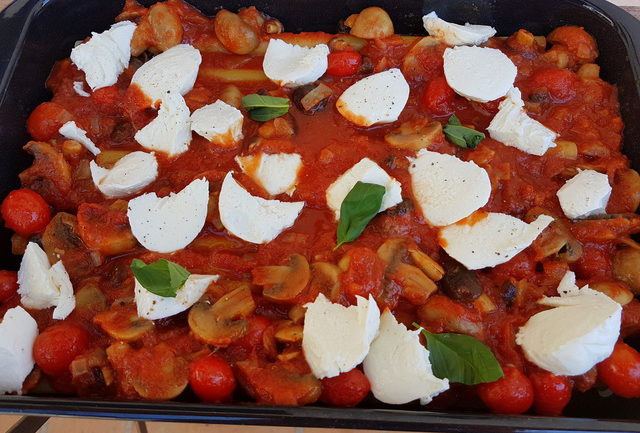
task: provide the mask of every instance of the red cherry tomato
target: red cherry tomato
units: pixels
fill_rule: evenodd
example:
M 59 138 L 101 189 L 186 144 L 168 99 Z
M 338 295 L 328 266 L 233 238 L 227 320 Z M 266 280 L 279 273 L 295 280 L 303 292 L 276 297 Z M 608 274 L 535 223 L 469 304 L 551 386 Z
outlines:
M 54 138 L 59 134 L 59 130 L 62 125 L 67 122 L 73 120 L 73 116 L 64 108 L 59 104 L 52 102 L 44 102 L 35 108 L 27 120 L 27 129 L 29 133 L 35 140 L 42 141 L 47 141 Z
M 348 76 L 356 74 L 358 71 L 363 57 L 356 51 L 337 51 L 329 54 L 328 57 L 328 67 L 326 73 L 330 75 L 342 77 L 343 76 Z
M 19 189 L 13 191 L 4 199 L 0 208 L 1 214 L 6 226 L 21 235 L 26 236 L 42 231 L 47 225 L 51 218 L 51 212 L 48 204 L 39 194 L 29 189 Z
M 17 292 L 18 288 L 17 277 L 17 273 L 13 271 L 4 270 L 0 270 L 0 302 L 3 302 L 7 300 Z
M 478 394 L 487 407 L 494 413 L 507 414 L 518 414 L 526 412 L 532 405 L 534 398 L 534 392 L 532 383 L 521 371 L 513 367 L 503 367 L 504 377 L 494 382 L 481 384 L 477 386 L 477 390 Z
M 33 348 L 33 355 L 36 363 L 45 374 L 52 376 L 61 376 L 69 372 L 69 366 L 76 357 L 86 351 L 89 346 L 89 335 L 84 329 L 77 325 L 70 322 L 60 322 L 44 330 L 36 339 Z
M 271 321 L 267 318 L 263 316 L 251 316 L 248 320 L 249 327 L 247 333 L 233 343 L 234 346 L 240 346 L 248 352 L 250 352 L 255 348 L 263 345 L 263 336 L 265 329 L 271 326 Z
M 363 372 L 356 368 L 334 377 L 322 379 L 322 393 L 320 397 L 320 401 L 333 406 L 348 407 L 352 407 L 357 405 L 366 397 L 370 390 L 370 384 Z
M 236 381 L 232 370 L 228 363 L 218 356 L 212 355 L 207 355 L 199 358 L 191 363 L 190 368 L 189 382 L 194 392 L 202 401 L 213 403 L 230 400 L 236 385 Z
M 556 100 L 563 101 L 574 97 L 576 93 L 575 85 L 577 81 L 576 75 L 572 72 L 566 69 L 557 69 L 547 69 L 536 72 L 531 78 L 531 81 L 534 91 L 546 88 L 547 91 L 552 98 Z
M 452 105 L 456 95 L 454 91 L 448 84 L 444 76 L 440 76 L 430 81 L 422 97 L 422 105 L 434 115 L 441 116 L 452 113 L 454 110 Z
M 627 398 L 636 398 L 640 397 L 640 353 L 625 343 L 619 342 L 615 346 L 612 354 L 606 359 L 597 365 L 598 377 L 617 395 Z
M 534 409 L 537 414 L 548 416 L 560 416 L 565 407 L 571 399 L 572 385 L 566 376 L 557 376 L 552 373 L 545 371 L 535 371 L 528 376 L 532 383 L 534 391 Z

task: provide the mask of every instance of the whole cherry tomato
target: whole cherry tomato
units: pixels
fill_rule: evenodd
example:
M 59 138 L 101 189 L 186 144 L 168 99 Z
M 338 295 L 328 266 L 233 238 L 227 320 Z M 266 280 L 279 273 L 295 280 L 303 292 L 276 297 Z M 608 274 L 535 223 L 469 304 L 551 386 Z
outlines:
M 572 385 L 566 376 L 557 376 L 552 373 L 545 371 L 535 371 L 528 376 L 532 383 L 534 391 L 534 408 L 535 412 L 541 415 L 552 416 L 560 416 L 565 407 L 571 399 Z
M 453 89 L 448 84 L 444 76 L 440 76 L 430 81 L 425 90 L 422 97 L 422 105 L 433 114 L 439 116 L 450 114 L 454 111 L 453 104 L 456 95 Z
M 537 90 L 545 89 L 554 100 L 563 101 L 571 98 L 575 96 L 576 92 L 575 86 L 577 81 L 576 75 L 572 72 L 566 69 L 556 68 L 551 69 L 544 69 L 533 74 L 531 81 L 534 92 Z
M 640 353 L 630 346 L 624 343 L 620 342 L 616 344 L 612 353 L 609 357 L 597 365 L 598 377 L 617 395 L 628 398 L 636 398 L 640 397 Z
M 46 329 L 40 334 L 36 338 L 33 348 L 33 354 L 35 362 L 45 374 L 53 376 L 61 376 L 69 372 L 69 366 L 76 357 L 86 351 L 89 346 L 89 335 L 82 327 L 70 322 L 60 322 Z
M 342 77 L 343 76 L 348 76 L 356 74 L 358 71 L 362 61 L 362 56 L 356 51 L 337 51 L 329 54 L 328 57 L 328 67 L 326 73 L 330 75 Z
M 218 356 L 212 355 L 205 355 L 192 362 L 190 366 L 189 382 L 194 392 L 202 401 L 213 403 L 226 401 L 230 400 L 235 389 L 236 385 L 235 377 L 231 368 L 228 363 Z
M 320 397 L 320 401 L 333 406 L 348 407 L 353 407 L 360 403 L 368 394 L 370 390 L 370 384 L 363 372 L 356 368 L 334 377 L 322 379 L 322 393 Z
M 39 194 L 29 189 L 19 189 L 13 191 L 4 199 L 0 208 L 1 214 L 6 226 L 21 235 L 28 236 L 41 231 L 45 228 L 51 219 L 51 212 L 48 204 Z
M 67 122 L 73 120 L 73 116 L 62 106 L 53 102 L 44 102 L 36 107 L 27 120 L 27 129 L 29 133 L 35 140 L 42 141 L 47 141 L 53 139 L 59 134 L 59 130 L 62 125 Z
M 510 367 L 503 367 L 504 377 L 492 383 L 484 383 L 477 386 L 477 390 L 478 394 L 487 407 L 494 413 L 507 414 L 518 414 L 526 412 L 533 405 L 534 395 L 534 390 L 531 382 L 518 368 Z

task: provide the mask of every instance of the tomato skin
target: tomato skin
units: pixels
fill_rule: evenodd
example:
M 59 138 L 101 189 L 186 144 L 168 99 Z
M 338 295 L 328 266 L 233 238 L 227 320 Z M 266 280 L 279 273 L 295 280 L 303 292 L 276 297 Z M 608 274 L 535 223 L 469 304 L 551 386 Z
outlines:
M 430 81 L 425 90 L 422 96 L 422 105 L 433 114 L 439 116 L 450 114 L 455 111 L 452 105 L 456 96 L 455 92 L 448 84 L 444 76 L 440 76 Z
M 571 398 L 572 386 L 567 377 L 563 376 L 557 376 L 552 373 L 545 371 L 535 371 L 528 376 L 532 383 L 534 391 L 534 409 L 537 414 L 548 416 L 560 416 Z
M 67 110 L 57 103 L 51 102 L 44 102 L 37 106 L 27 120 L 27 129 L 29 133 L 35 140 L 42 141 L 47 141 L 53 139 L 59 134 L 59 130 L 62 125 L 68 121 L 74 120 L 72 116 Z
M 226 361 L 219 357 L 214 355 L 206 355 L 196 359 L 190 364 L 189 382 L 196 395 L 204 402 L 213 403 L 221 402 L 230 400 L 235 389 L 236 385 L 236 380 L 232 369 Z
M 21 235 L 28 236 L 44 230 L 51 219 L 51 212 L 48 204 L 39 194 L 32 190 L 24 188 L 13 191 L 4 199 L 0 208 L 1 214 L 6 226 Z
M 69 366 L 76 357 L 86 351 L 89 346 L 90 337 L 86 331 L 77 325 L 70 322 L 60 322 L 46 329 L 37 336 L 33 348 L 33 355 L 36 363 L 45 374 L 52 376 L 61 376 L 69 373 Z
M 13 296 L 17 292 L 18 288 L 17 277 L 17 273 L 13 271 L 4 270 L 0 270 L 0 302 L 4 302 Z
M 576 94 L 575 85 L 577 81 L 576 75 L 572 72 L 566 69 L 557 68 L 555 69 L 547 69 L 536 72 L 531 78 L 534 90 L 546 88 L 548 93 L 554 100 L 563 101 L 573 98 Z
M 640 353 L 625 343 L 620 342 L 616 344 L 612 353 L 609 357 L 597 365 L 598 376 L 616 395 L 627 398 L 636 398 L 640 397 Z
M 322 393 L 320 397 L 320 401 L 333 406 L 346 407 L 353 407 L 360 403 L 368 394 L 370 390 L 370 384 L 363 372 L 356 368 L 334 377 L 322 379 Z
M 271 321 L 267 318 L 263 316 L 253 316 L 248 318 L 249 326 L 247 333 L 233 343 L 234 346 L 242 347 L 245 351 L 250 352 L 255 348 L 263 345 L 263 335 L 265 330 L 271 325 Z
M 356 51 L 337 51 L 329 54 L 328 57 L 328 67 L 326 72 L 327 74 L 340 77 L 353 75 L 357 73 L 362 61 L 362 56 Z
M 521 371 L 514 367 L 503 367 L 504 377 L 495 382 L 479 384 L 477 387 L 478 394 L 487 407 L 494 413 L 505 414 L 518 414 L 526 412 L 531 406 L 534 400 L 534 390 L 531 381 Z
M 382 283 L 384 275 L 385 265 L 376 252 L 368 248 L 362 247 L 354 247 L 348 251 L 346 255 L 350 258 L 348 269 L 341 276 L 341 284 L 349 302 L 356 303 L 356 296 L 360 296 L 366 298 L 371 294 L 374 298 L 379 296 L 382 291 Z

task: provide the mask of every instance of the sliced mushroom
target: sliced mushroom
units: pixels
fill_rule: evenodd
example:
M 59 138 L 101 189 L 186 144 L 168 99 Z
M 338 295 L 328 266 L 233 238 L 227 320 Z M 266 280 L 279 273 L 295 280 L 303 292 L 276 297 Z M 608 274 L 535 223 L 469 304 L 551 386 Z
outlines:
M 382 259 L 389 268 L 394 268 L 399 263 L 407 258 L 407 251 L 406 240 L 403 238 L 391 238 L 393 239 L 388 239 L 378 248 L 377 253 L 381 260 Z
M 306 310 L 303 306 L 299 305 L 294 305 L 289 309 L 288 316 L 291 321 L 296 324 L 300 324 L 303 322 L 306 311 Z M 313 269 L 313 264 L 312 267 Z
M 436 121 L 430 121 L 425 118 L 415 120 L 402 123 L 399 127 L 385 136 L 385 141 L 390 145 L 396 148 L 416 151 L 427 148 L 434 143 L 443 142 L 443 137 L 442 126 L 440 122 Z
M 261 138 L 270 139 L 284 138 L 288 138 L 294 135 L 295 131 L 291 120 L 285 117 L 278 117 L 263 123 L 258 129 L 258 133 Z
M 359 51 L 369 43 L 365 39 L 359 38 L 352 35 L 345 34 L 341 34 L 333 38 L 328 42 L 328 46 L 331 51 L 339 51 L 354 50 Z
M 593 282 L 589 284 L 590 288 L 597 291 L 602 292 L 621 305 L 626 305 L 634 299 L 634 294 L 625 283 L 618 281 L 603 281 L 599 282 Z
M 340 275 L 342 271 L 341 268 L 333 264 L 325 262 L 316 262 L 311 265 L 311 278 L 309 286 L 309 292 L 314 296 L 319 293 L 322 293 L 333 302 L 337 302 L 340 295 Z
M 301 352 L 298 348 L 294 347 L 288 347 L 279 354 L 277 355 L 277 359 L 281 361 L 290 361 L 301 356 Z
M 305 114 L 312 115 L 319 111 L 323 110 L 326 106 L 329 99 L 333 92 L 331 88 L 320 82 L 299 86 L 293 93 L 292 99 L 297 108 L 301 110 Z
M 168 400 L 177 397 L 187 387 L 189 374 L 188 362 L 183 358 L 175 355 L 171 348 L 166 343 L 161 343 L 151 348 L 142 348 L 134 354 L 136 368 L 133 369 L 135 373 L 131 378 L 133 386 L 137 393 L 143 398 L 153 400 Z
M 282 343 L 296 343 L 302 341 L 303 330 L 303 326 L 299 324 L 296 324 L 290 321 L 285 321 L 276 326 L 275 337 L 276 340 Z
M 451 262 L 445 264 L 445 274 L 442 280 L 441 288 L 445 294 L 454 300 L 469 303 L 477 299 L 483 292 L 482 287 L 475 271 L 468 270 L 464 266 L 457 262 Z
M 434 281 L 438 281 L 442 279 L 445 273 L 444 268 L 434 260 L 426 254 L 420 250 L 413 248 L 411 248 L 408 250 L 414 262 L 430 279 Z
M 42 142 L 30 141 L 23 149 L 35 157 L 33 164 L 19 175 L 20 180 L 23 186 L 34 190 L 44 197 L 46 201 L 55 207 L 61 209 L 68 207 L 67 200 L 72 184 L 72 178 L 70 166 L 64 158 L 63 154 L 55 149 L 48 143 Z
M 294 254 L 289 257 L 289 266 L 266 266 L 258 267 L 253 270 L 253 283 L 259 285 L 264 286 L 263 295 L 268 298 L 278 301 L 291 301 L 303 291 L 307 285 L 310 279 L 310 270 L 308 262 L 305 257 L 299 254 Z
M 129 300 L 121 300 L 115 302 L 109 310 L 101 312 L 94 316 L 93 322 L 100 326 L 107 334 L 116 340 L 128 342 L 139 340 L 145 334 L 154 328 L 154 323 L 148 319 L 140 318 L 137 314 L 136 305 Z
M 93 278 L 88 281 L 83 282 L 75 294 L 76 304 L 75 313 L 86 319 L 90 319 L 96 315 L 96 314 L 106 310 L 107 306 L 107 298 L 98 286 L 98 278 Z
M 624 248 L 617 251 L 614 256 L 613 263 L 613 273 L 615 278 L 626 283 L 635 294 L 640 294 L 640 250 L 633 248 Z
M 497 308 L 495 304 L 487 294 L 483 293 L 476 299 L 473 303 L 474 308 L 482 313 L 486 314 L 493 311 Z
M 455 302 L 444 296 L 436 294 L 429 299 L 425 305 L 418 308 L 418 317 L 421 322 L 426 322 L 441 327 L 442 331 L 460 333 L 474 336 L 480 339 L 483 335 L 482 318 L 478 312 L 467 308 L 462 305 Z
M 255 303 L 249 288 L 245 287 L 239 287 L 221 298 L 213 304 L 202 302 L 196 303 L 191 309 L 188 315 L 188 321 L 190 329 L 197 338 L 206 343 L 218 347 L 226 347 L 247 332 L 249 325 L 246 319 L 255 309 Z
M 278 34 L 283 32 L 284 31 L 284 27 L 282 23 L 278 20 L 274 19 L 269 19 L 264 21 L 263 28 L 266 34 Z
M 106 255 L 115 255 L 124 253 L 133 249 L 138 243 L 132 232 L 128 222 L 126 202 L 121 200 L 115 202 L 110 206 L 94 203 L 84 203 L 79 206 L 77 216 L 79 235 L 87 246 Z
M 550 225 L 549 229 L 544 231 L 535 241 L 534 247 L 537 251 L 539 256 L 544 257 L 556 256 L 566 262 L 571 263 L 577 260 L 581 257 L 583 250 L 582 245 L 560 221 L 556 220 Z
M 385 10 L 379 7 L 369 7 L 364 9 L 358 14 L 352 15 L 345 20 L 345 24 L 350 28 L 351 35 L 365 39 L 378 39 L 388 37 L 394 34 L 394 27 L 390 17 Z
M 422 305 L 427 302 L 428 298 L 437 290 L 437 285 L 417 267 L 403 263 L 399 263 L 391 273 L 390 278 L 397 282 L 403 288 L 402 292 L 402 296 L 414 305 Z

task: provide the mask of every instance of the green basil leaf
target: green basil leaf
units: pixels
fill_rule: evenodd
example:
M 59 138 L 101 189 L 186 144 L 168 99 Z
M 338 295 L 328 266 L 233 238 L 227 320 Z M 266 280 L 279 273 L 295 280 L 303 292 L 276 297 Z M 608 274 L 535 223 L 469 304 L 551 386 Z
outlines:
M 264 122 L 283 115 L 287 113 L 289 109 L 289 99 L 285 98 L 254 94 L 250 94 L 242 98 L 243 107 L 248 110 L 250 117 L 254 120 Z
M 474 148 L 485 138 L 485 134 L 476 130 L 462 126 L 460 121 L 454 114 L 449 118 L 448 122 L 443 131 L 447 139 L 452 143 L 464 148 Z
M 369 183 L 357 182 L 344 199 L 341 205 L 340 216 L 337 232 L 337 248 L 344 243 L 357 239 L 364 230 L 366 226 L 380 210 L 382 200 L 386 190 L 384 186 Z
M 152 264 L 146 264 L 141 260 L 137 259 L 133 259 L 130 267 L 137 281 L 146 289 L 152 293 L 164 297 L 176 297 L 178 291 L 185 283 L 190 274 L 186 269 L 177 264 L 162 258 Z
M 451 382 L 462 383 L 468 385 L 475 385 L 481 383 L 493 382 L 503 377 L 504 373 L 494 355 L 487 346 L 475 338 L 467 335 L 448 333 L 434 334 L 422 328 L 422 332 L 426 337 L 433 373 L 438 378 L 446 378 Z

